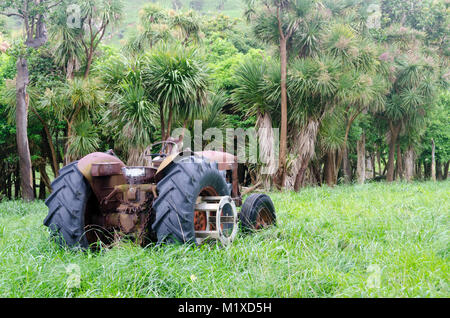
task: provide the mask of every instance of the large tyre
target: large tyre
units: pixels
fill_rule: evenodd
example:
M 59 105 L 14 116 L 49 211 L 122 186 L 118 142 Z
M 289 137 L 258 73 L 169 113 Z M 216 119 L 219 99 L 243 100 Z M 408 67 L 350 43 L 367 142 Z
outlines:
M 224 173 L 218 170 L 216 162 L 209 162 L 193 156 L 172 163 L 167 169 L 166 175 L 157 185 L 158 196 L 153 205 L 153 209 L 156 214 L 156 219 L 152 226 L 157 235 L 158 243 L 196 243 L 195 237 L 194 216 L 196 200 L 200 195 L 223 196 L 231 195 L 231 185 L 227 184 Z
M 49 209 L 48 215 L 44 221 L 44 225 L 49 227 L 53 238 L 57 241 L 60 246 L 64 246 L 72 248 L 78 248 L 87 249 L 89 246 L 88 241 L 85 235 L 85 215 L 86 205 L 91 194 L 91 190 L 89 185 L 77 167 L 77 162 L 73 162 L 60 170 L 60 176 L 52 182 L 52 193 L 45 202 Z
M 245 201 L 240 212 L 239 217 L 243 230 L 249 231 L 253 231 L 263 229 L 275 224 L 276 224 L 276 218 L 275 209 L 272 201 L 270 197 L 265 194 L 251 194 Z

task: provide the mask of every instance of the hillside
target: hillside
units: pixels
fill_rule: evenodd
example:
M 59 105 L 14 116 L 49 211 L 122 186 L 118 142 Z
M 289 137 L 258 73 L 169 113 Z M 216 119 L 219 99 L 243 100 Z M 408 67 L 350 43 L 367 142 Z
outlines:
M 177 10 L 187 10 L 192 9 L 198 11 L 200 15 L 213 16 L 221 13 L 234 18 L 241 17 L 244 9 L 245 4 L 243 0 L 168 0 L 164 1 L 146 0 L 123 0 L 124 6 L 124 13 L 123 20 L 120 26 L 113 31 L 113 36 L 110 35 L 110 44 L 119 45 L 121 39 L 125 39 L 133 32 L 135 31 L 139 18 L 139 10 L 145 5 L 149 3 L 154 3 L 169 9 L 174 9 L 174 4 L 178 4 Z M 219 6 L 222 1 L 223 3 L 223 9 L 219 11 Z
M 234 18 L 241 17 L 244 9 L 245 5 L 243 0 L 159 0 L 122 0 L 124 5 L 123 12 L 123 20 L 113 31 L 109 36 L 108 43 L 119 47 L 121 40 L 126 39 L 130 34 L 136 30 L 139 18 L 139 12 L 142 7 L 149 3 L 155 3 L 165 8 L 174 9 L 174 3 L 178 3 L 178 10 L 187 10 L 192 9 L 198 11 L 200 15 L 212 16 L 221 13 Z M 20 31 L 21 25 L 19 21 L 10 17 L 7 21 L 7 26 L 13 35 Z M 219 11 L 219 4 L 223 1 L 223 9 Z

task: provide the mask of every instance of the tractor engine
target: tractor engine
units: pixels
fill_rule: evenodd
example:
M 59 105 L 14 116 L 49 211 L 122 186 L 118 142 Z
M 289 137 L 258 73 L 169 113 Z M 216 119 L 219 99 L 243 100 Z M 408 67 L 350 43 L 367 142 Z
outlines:
M 109 244 L 116 234 L 121 237 L 126 236 L 130 237 L 138 243 L 142 245 L 154 239 L 154 235 L 152 235 L 151 226 L 154 216 L 152 213 L 152 206 L 153 202 L 157 196 L 156 187 L 154 180 L 156 169 L 149 167 L 125 167 L 122 162 L 103 162 L 91 164 L 91 185 L 99 206 L 98 209 L 91 207 L 90 219 L 92 224 L 100 225 L 103 229 L 105 233 L 99 233 L 99 227 L 93 228 L 89 236 L 93 234 L 99 238 L 108 238 L 105 243 Z

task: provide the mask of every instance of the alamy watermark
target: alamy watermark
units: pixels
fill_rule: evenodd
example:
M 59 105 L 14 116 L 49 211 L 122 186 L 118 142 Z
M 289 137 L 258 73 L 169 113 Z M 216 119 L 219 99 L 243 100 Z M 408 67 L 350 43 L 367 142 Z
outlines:
M 380 29 L 381 27 L 381 16 L 382 18 L 381 8 L 379 4 L 373 3 L 367 9 L 368 17 L 367 22 L 366 26 L 370 29 Z
M 67 288 L 69 289 L 80 288 L 81 280 L 81 270 L 78 264 L 70 264 L 65 268 L 66 270 L 66 274 L 68 275 L 66 283 Z
M 79 5 L 75 4 L 72 4 L 67 7 L 66 11 L 67 15 L 67 24 L 68 28 L 75 29 L 79 29 L 82 27 L 81 22 L 81 9 Z
M 368 288 L 373 289 L 379 289 L 381 286 L 381 270 L 380 266 L 376 264 L 372 264 L 367 268 L 367 272 L 370 274 L 367 280 L 366 284 Z
M 237 163 L 250 164 L 259 164 L 261 168 L 260 174 L 270 175 L 278 171 L 279 161 L 278 155 L 279 151 L 279 128 L 249 128 L 245 129 L 241 128 L 228 128 L 224 129 L 214 128 L 209 128 L 203 131 L 202 123 L 201 119 L 194 122 L 193 137 L 190 130 L 183 128 L 176 128 L 171 134 L 171 140 L 177 143 L 177 152 L 188 151 L 198 152 L 209 151 L 224 152 L 235 155 Z

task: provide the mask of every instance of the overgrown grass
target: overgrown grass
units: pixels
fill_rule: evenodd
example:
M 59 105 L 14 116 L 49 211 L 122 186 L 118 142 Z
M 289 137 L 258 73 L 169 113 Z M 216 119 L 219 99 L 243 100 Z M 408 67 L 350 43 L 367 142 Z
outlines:
M 249 236 L 240 235 L 230 248 L 221 248 L 215 245 L 198 247 L 176 246 L 143 249 L 128 243 L 97 253 L 70 252 L 59 248 L 48 239 L 48 232 L 41 222 L 48 211 L 43 203 L 4 202 L 0 204 L 0 297 L 271 297 L 449 297 L 449 213 L 450 181 L 437 183 L 389 184 L 382 183 L 359 186 L 343 186 L 335 188 L 309 188 L 297 193 L 271 193 L 278 213 L 278 227 Z M 81 283 L 79 288 L 68 288 L 67 283 L 69 275 L 66 270 L 72 263 L 80 267 Z

